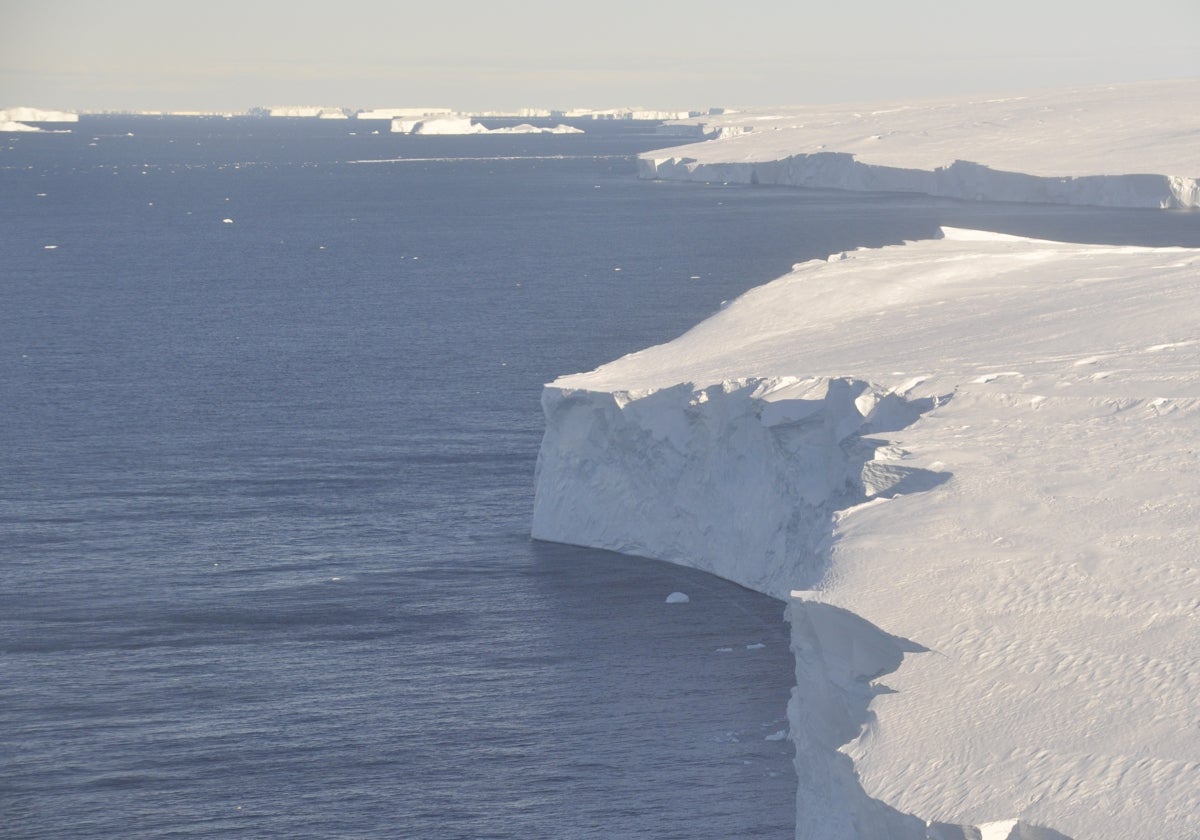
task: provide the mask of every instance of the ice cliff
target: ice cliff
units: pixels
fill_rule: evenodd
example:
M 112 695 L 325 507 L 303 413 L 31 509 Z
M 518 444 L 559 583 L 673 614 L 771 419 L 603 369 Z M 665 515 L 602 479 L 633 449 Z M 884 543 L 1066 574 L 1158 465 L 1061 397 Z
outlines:
M 709 571 L 787 601 L 798 680 L 788 711 L 798 777 L 797 838 L 1093 838 L 1200 837 L 1200 677 L 1194 661 L 1200 638 L 1200 330 L 1200 250 L 1073 245 L 947 229 L 943 239 L 840 255 L 796 266 L 792 273 L 750 292 L 677 340 L 550 383 L 543 393 L 546 429 L 536 475 L 533 536 L 661 558 Z
M 704 118 L 704 128 L 722 139 L 643 155 L 638 163 L 643 178 L 767 184 L 852 190 L 916 192 L 962 199 L 1131 207 L 1200 208 L 1200 80 L 1108 86 L 992 99 L 955 99 L 853 106 L 815 106 Z

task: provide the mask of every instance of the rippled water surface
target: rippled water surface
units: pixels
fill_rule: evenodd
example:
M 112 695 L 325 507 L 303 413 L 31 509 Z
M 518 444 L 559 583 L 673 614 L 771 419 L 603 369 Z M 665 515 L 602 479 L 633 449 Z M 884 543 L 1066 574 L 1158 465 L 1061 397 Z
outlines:
M 1058 236 L 1200 243 L 1200 216 L 968 205 L 920 198 L 636 182 L 631 153 L 665 142 L 639 129 L 553 137 L 404 138 L 303 121 L 84 118 L 68 135 L 0 135 L 1 306 L 0 311 L 0 835 L 15 837 L 790 837 L 795 818 L 790 744 L 777 740 L 793 676 L 781 604 L 708 576 L 664 564 L 528 540 L 541 383 L 679 334 L 727 299 L 809 257 L 932 235 L 940 222 Z M 675 589 L 692 596 L 686 606 L 663 603 Z

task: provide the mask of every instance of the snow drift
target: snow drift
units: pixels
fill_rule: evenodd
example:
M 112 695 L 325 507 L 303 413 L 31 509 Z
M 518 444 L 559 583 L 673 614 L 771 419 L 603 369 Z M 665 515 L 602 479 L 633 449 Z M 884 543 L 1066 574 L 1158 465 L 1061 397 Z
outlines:
M 1126 207 L 1200 208 L 1200 80 L 1088 88 L 998 99 L 953 99 L 860 106 L 818 106 L 705 118 L 704 129 L 722 139 L 643 155 L 638 162 L 642 178 L 768 184 L 853 190 L 918 192 L 951 198 Z
M 1200 675 L 1194 663 L 1200 640 L 1200 448 L 1195 445 L 1200 424 L 1200 251 L 1064 244 L 950 229 L 942 239 L 845 254 L 796 266 L 793 273 L 748 293 L 677 340 L 548 384 L 543 395 L 546 429 L 536 476 L 533 536 L 660 558 L 707 570 L 788 601 L 798 686 L 789 708 L 798 779 L 798 838 L 1127 838 L 1200 836 Z

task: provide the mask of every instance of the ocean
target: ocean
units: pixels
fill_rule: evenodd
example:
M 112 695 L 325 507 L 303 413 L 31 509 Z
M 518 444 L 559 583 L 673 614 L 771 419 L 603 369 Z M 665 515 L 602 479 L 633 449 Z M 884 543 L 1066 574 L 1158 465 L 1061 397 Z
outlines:
M 385 122 L 86 116 L 66 134 L 0 135 L 0 837 L 157 837 L 670 838 L 791 837 L 797 816 L 785 707 L 794 678 L 781 604 L 708 575 L 654 561 L 532 541 L 528 535 L 543 383 L 678 335 L 729 299 L 809 258 L 931 236 L 942 223 L 1070 240 L 1200 245 L 1200 214 L 968 204 L 910 196 L 638 182 L 632 155 L 673 142 L 644 125 L 596 124 L 584 135 L 404 137 L 387 134 Z M 664 603 L 672 591 L 688 593 L 689 604 Z

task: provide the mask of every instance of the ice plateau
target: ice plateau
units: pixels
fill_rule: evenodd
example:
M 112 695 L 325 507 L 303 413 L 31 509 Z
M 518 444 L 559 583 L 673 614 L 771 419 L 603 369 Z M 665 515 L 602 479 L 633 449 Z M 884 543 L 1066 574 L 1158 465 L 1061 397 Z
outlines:
M 917 192 L 962 199 L 1159 208 L 1200 207 L 1200 79 L 1178 81 L 1114 85 L 996 98 L 963 98 L 848 106 L 829 106 L 747 111 L 701 118 L 707 133 L 722 139 L 643 155 L 638 164 L 645 178 L 790 185 L 853 190 Z
M 797 838 L 1070 838 L 1085 840 L 1200 837 L 1200 493 L 1200 250 L 1069 244 L 947 228 L 940 239 L 843 254 L 798 265 L 790 274 L 749 292 L 679 338 L 544 387 L 546 429 L 536 472 L 533 536 L 652 557 L 701 568 L 786 601 L 798 674 L 788 714 L 797 757 Z

